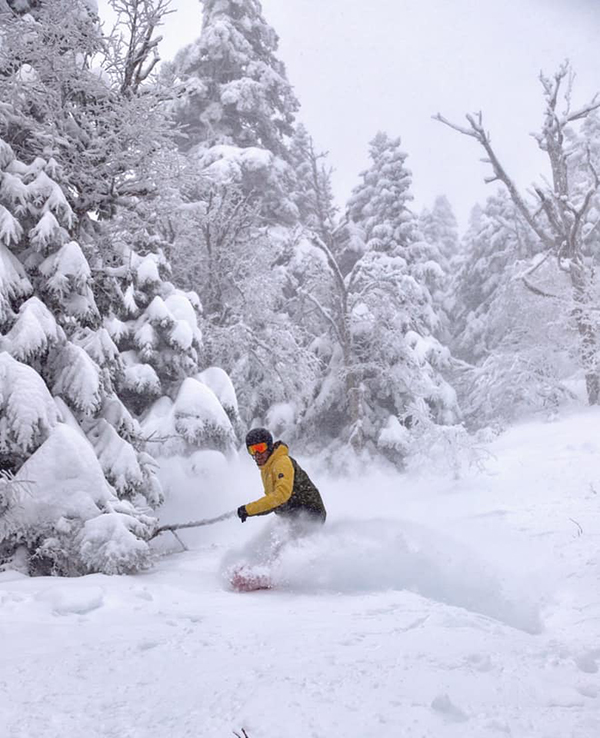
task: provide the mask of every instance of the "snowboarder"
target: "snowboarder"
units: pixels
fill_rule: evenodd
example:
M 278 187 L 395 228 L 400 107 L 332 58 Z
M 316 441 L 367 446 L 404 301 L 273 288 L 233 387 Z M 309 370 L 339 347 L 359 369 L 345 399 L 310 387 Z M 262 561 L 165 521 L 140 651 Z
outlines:
M 265 428 L 256 428 L 249 431 L 246 437 L 246 447 L 260 469 L 265 495 L 256 501 L 238 507 L 237 514 L 241 521 L 245 522 L 248 517 L 267 514 L 273 512 L 286 518 L 296 527 L 300 528 L 304 527 L 304 522 L 325 523 L 326 511 L 320 493 L 307 474 L 288 453 L 288 446 L 280 440 L 274 443 L 272 434 Z

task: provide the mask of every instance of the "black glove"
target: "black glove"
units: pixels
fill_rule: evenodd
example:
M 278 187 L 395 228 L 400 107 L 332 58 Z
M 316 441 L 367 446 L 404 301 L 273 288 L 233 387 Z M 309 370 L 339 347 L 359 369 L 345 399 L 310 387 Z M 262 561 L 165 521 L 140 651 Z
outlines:
M 240 506 L 237 511 L 237 514 L 240 519 L 242 523 L 245 522 L 248 517 L 249 517 L 245 506 Z

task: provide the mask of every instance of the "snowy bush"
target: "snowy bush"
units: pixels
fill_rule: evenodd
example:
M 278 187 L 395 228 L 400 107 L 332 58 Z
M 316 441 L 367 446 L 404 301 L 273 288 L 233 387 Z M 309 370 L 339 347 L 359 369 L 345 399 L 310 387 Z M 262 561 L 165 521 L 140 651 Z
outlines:
M 457 385 L 465 398 L 463 403 L 465 418 L 471 427 L 480 428 L 490 424 L 505 427 L 519 417 L 536 411 L 552 415 L 557 409 L 575 398 L 560 371 L 560 363 L 557 357 L 548 356 L 544 350 L 533 347 L 518 353 L 499 351 L 493 353 L 478 366 L 465 368 L 457 379 Z
M 406 468 L 411 471 L 421 473 L 446 475 L 451 474 L 453 479 L 460 479 L 465 472 L 474 467 L 480 470 L 484 469 L 486 460 L 490 458 L 490 454 L 485 448 L 484 440 L 479 434 L 471 435 L 463 425 L 437 425 L 429 422 L 418 425 L 411 435 L 406 451 Z
M 400 458 L 404 457 L 408 451 L 410 444 L 410 433 L 408 429 L 405 425 L 401 424 L 397 416 L 390 416 L 387 422 L 380 432 L 377 441 L 378 447 L 382 449 L 385 455 Z

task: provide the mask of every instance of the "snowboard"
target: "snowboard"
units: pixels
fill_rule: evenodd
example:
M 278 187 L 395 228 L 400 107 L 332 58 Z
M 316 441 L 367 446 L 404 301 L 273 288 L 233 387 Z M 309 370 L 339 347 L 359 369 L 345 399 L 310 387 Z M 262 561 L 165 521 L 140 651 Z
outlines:
M 232 589 L 238 592 L 248 592 L 273 589 L 273 584 L 269 572 L 263 567 L 254 569 L 246 565 L 235 568 L 230 572 L 229 579 Z

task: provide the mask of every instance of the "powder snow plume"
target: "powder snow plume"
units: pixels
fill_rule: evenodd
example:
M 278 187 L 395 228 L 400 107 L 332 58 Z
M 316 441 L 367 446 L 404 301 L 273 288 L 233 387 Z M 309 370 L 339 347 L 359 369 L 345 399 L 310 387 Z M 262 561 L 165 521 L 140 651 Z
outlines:
M 541 631 L 539 611 L 522 590 L 509 593 L 499 573 L 466 546 L 431 529 L 407 521 L 369 520 L 345 520 L 333 522 L 305 537 L 284 539 L 287 533 L 285 523 L 276 520 L 241 548 L 229 553 L 222 562 L 222 574 L 226 577 L 232 566 L 243 563 L 255 567 L 264 573 L 266 567 L 270 568 L 273 585 L 284 590 L 308 593 L 333 593 L 349 594 L 401 590 L 410 591 L 428 599 L 474 612 L 527 632 L 536 633 Z

